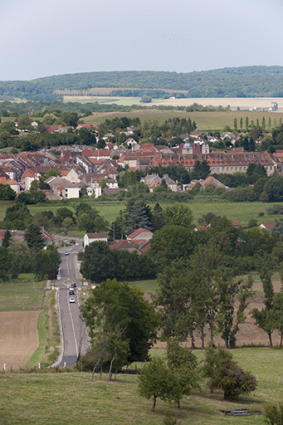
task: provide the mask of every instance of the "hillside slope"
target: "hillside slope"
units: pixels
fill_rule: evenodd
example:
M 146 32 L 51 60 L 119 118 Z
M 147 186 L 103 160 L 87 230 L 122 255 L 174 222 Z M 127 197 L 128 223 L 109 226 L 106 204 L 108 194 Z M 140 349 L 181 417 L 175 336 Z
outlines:
M 65 90 L 87 91 L 93 88 L 111 88 L 109 95 L 140 96 L 150 95 L 154 97 L 166 95 L 166 90 L 181 91 L 188 97 L 283 97 L 283 67 L 275 66 L 251 66 L 249 67 L 226 68 L 207 71 L 184 73 L 169 72 L 139 71 L 94 72 L 60 75 L 35 79 L 30 81 L 16 81 L 0 82 L 0 100 L 6 100 L 14 98 L 42 101 L 46 100 L 50 101 L 61 100 L 61 95 L 55 94 L 56 90 Z

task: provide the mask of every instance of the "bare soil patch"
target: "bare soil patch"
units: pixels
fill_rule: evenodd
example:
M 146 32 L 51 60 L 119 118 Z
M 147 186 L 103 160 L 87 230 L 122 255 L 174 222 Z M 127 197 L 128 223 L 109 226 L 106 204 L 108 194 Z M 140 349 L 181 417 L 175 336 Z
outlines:
M 246 311 L 246 319 L 245 323 L 239 326 L 239 330 L 236 336 L 236 341 L 237 347 L 252 346 L 269 346 L 269 341 L 267 333 L 262 330 L 255 325 L 254 320 L 251 315 L 254 308 L 258 308 L 260 311 L 264 306 L 264 294 L 257 294 L 252 297 L 250 302 Z M 279 345 L 280 339 L 280 334 L 275 330 L 272 334 L 273 345 L 275 346 Z M 224 347 L 224 341 L 220 335 L 215 335 L 214 339 L 215 345 Z M 201 339 L 199 333 L 195 331 L 194 335 L 196 348 L 201 348 Z M 262 283 L 255 283 L 253 286 L 253 291 L 260 292 L 264 291 Z M 281 290 L 281 281 L 277 281 L 273 283 L 275 293 Z M 210 341 L 210 331 L 208 325 L 205 331 L 206 336 L 205 339 L 205 345 Z M 156 348 L 166 348 L 166 343 L 159 341 L 158 340 L 154 346 Z M 144 298 L 151 302 L 151 293 L 145 293 Z M 187 341 L 186 346 L 190 347 L 191 345 L 190 337 Z
M 1 340 L 0 349 L 0 369 L 2 369 L 5 362 L 7 368 L 13 367 L 14 369 L 24 365 L 38 347 L 39 343 L 37 328 L 37 326 L 39 311 L 12 311 L 10 312 L 0 312 L 0 342 Z

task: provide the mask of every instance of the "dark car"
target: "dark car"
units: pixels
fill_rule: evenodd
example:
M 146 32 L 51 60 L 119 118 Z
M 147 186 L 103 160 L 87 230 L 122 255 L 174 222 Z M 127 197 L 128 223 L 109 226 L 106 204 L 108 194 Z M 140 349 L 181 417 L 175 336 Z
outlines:
M 76 288 L 76 283 L 72 283 L 70 286 L 73 288 Z
M 72 290 L 70 290 L 69 293 L 69 295 L 75 295 L 75 292 Z

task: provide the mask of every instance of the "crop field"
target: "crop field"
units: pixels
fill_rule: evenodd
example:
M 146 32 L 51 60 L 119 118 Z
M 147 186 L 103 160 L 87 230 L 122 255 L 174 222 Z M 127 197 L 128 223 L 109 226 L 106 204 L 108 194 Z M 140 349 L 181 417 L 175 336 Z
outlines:
M 56 350 L 52 353 L 46 353 L 46 344 L 51 345 L 56 347 L 60 342 L 60 337 L 58 333 L 57 313 L 54 309 L 54 294 L 50 291 L 45 294 L 44 302 L 42 306 L 45 282 L 41 282 L 33 281 L 33 274 L 21 274 L 16 282 L 0 283 L 0 348 L 0 371 L 5 363 L 7 368 L 18 368 L 25 365 L 31 357 L 31 364 L 44 363 L 51 354 L 57 358 L 58 354 Z M 49 313 L 52 309 L 52 315 Z
M 145 103 L 141 105 L 149 106 L 160 105 L 178 107 L 176 106 L 186 107 L 191 105 L 194 103 L 200 104 L 204 106 L 213 106 L 215 107 L 220 106 L 226 107 L 230 104 L 231 109 L 237 110 L 237 108 L 244 109 L 257 108 L 268 109 L 272 102 L 277 102 L 279 106 L 279 110 L 283 110 L 283 105 L 282 98 L 209 98 L 183 98 L 179 99 L 173 97 L 168 99 L 152 99 L 151 104 Z M 76 102 L 85 103 L 89 102 L 106 103 L 113 103 L 127 106 L 141 104 L 140 97 L 109 96 L 108 96 L 64 96 L 64 102 Z
M 85 123 L 94 123 L 99 124 L 107 119 L 112 119 L 116 117 L 121 117 L 126 116 L 129 118 L 140 118 L 141 122 L 148 121 L 154 121 L 163 122 L 168 119 L 176 117 L 190 119 L 196 122 L 198 129 L 203 131 L 216 130 L 222 130 L 227 125 L 234 129 L 234 119 L 238 119 L 238 129 L 240 129 L 240 119 L 243 118 L 243 129 L 245 129 L 245 120 L 247 116 L 250 122 L 253 120 L 256 125 L 257 118 L 261 125 L 262 118 L 265 117 L 266 125 L 267 129 L 269 117 L 270 118 L 272 127 L 278 125 L 279 125 L 280 118 L 283 119 L 283 112 L 266 112 L 234 111 L 212 112 L 190 112 L 171 110 L 173 111 L 148 109 L 146 110 L 133 110 L 129 112 L 110 112 L 96 113 L 83 119 Z
M 217 392 L 210 394 L 203 379 L 201 392 L 193 392 L 190 397 L 185 397 L 181 403 L 181 409 L 177 409 L 174 403 L 170 404 L 157 400 L 156 412 L 151 412 L 152 402 L 143 398 L 138 395 L 137 376 L 123 375 L 117 375 L 117 382 L 106 382 L 106 374 L 100 382 L 97 375 L 91 383 L 89 373 L 52 373 L 24 374 L 8 373 L 0 375 L 0 421 L 2 425 L 32 424 L 41 425 L 54 424 L 52 425 L 76 424 L 85 425 L 89 424 L 102 425 L 153 425 L 162 424 L 165 411 L 169 408 L 176 416 L 179 425 L 192 424 L 215 424 L 260 425 L 264 423 L 262 416 L 241 417 L 235 418 L 223 415 L 219 409 L 234 408 L 247 408 L 254 411 L 263 409 L 265 404 L 270 401 L 281 401 L 283 396 L 283 385 L 279 378 L 283 377 L 282 351 L 258 348 L 233 350 L 234 359 L 239 362 L 240 366 L 258 376 L 258 387 L 251 395 L 240 398 L 238 403 L 223 401 L 223 393 Z M 153 350 L 152 355 L 164 356 L 164 350 Z M 203 352 L 195 351 L 199 360 L 203 360 Z

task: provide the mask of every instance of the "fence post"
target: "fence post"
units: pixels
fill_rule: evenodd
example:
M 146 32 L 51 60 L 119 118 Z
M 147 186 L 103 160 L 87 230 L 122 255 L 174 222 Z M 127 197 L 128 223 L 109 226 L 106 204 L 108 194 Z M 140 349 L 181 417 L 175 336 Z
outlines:
M 21 373 L 21 367 L 20 365 L 19 373 Z
M 13 372 L 12 365 L 11 367 L 11 374 Z
M 50 365 L 49 371 L 51 374 L 51 367 Z
M 26 372 L 28 373 L 28 365 L 26 368 Z

